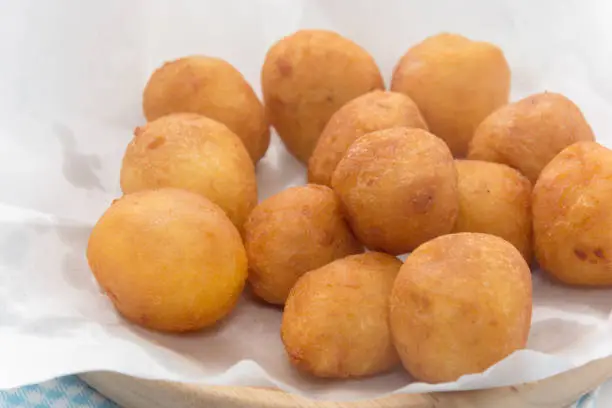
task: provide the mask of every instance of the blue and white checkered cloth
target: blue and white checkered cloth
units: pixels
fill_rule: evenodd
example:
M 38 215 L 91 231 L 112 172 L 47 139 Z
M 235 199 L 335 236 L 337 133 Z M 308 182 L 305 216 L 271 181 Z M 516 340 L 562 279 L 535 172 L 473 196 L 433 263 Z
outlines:
M 0 408 L 119 408 L 117 405 L 111 402 L 91 388 L 75 376 L 71 376 L 39 384 L 6 391 L 0 391 Z
M 74 376 L 70 376 L 59 379 L 46 382 L 41 384 L 5 391 L 0 391 L 0 408 L 119 408 L 117 405 L 111 402 Z M 597 391 L 584 396 L 576 403 L 575 408 L 596 408 Z

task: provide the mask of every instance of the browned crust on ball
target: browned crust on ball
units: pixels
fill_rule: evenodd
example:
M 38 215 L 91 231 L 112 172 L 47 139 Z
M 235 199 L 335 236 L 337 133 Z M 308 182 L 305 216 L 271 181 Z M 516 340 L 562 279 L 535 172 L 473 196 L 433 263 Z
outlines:
M 578 141 L 591 141 L 595 139 L 592 130 L 578 107 L 570 100 L 561 94 L 546 92 L 527 97 L 501 108 L 490 115 L 477 128 L 470 146 L 468 158 L 506 164 L 518 170 L 535 183 L 542 169 L 564 148 Z
M 395 67 L 391 84 L 391 90 L 404 93 L 411 97 L 419 107 L 432 133 L 446 141 L 455 157 L 463 157 L 467 153 L 468 145 L 477 126 L 487 115 L 508 102 L 510 87 L 510 69 L 501 49 L 490 43 L 470 40 L 457 34 L 442 33 L 428 38 L 408 50 Z
M 385 254 L 370 252 L 337 260 L 321 268 L 309 272 L 300 278 L 291 291 L 284 310 L 281 331 L 281 337 L 290 362 L 301 370 L 319 377 L 334 378 L 360 377 L 374 375 L 389 370 L 400 362 L 392 343 L 388 323 L 388 297 L 401 264 L 398 259 Z
M 122 191 L 127 194 L 144 190 L 168 187 L 185 189 L 202 195 L 221 207 L 240 231 L 248 215 L 257 202 L 257 186 L 254 166 L 243 144 L 234 133 L 221 123 L 197 114 L 184 113 L 164 116 L 135 129 L 133 140 L 129 143 L 123 159 L 120 179 Z
M 332 178 L 333 189 L 340 198 L 352 228 L 359 240 L 371 249 L 378 250 L 393 254 L 401 254 L 412 250 L 422 243 L 439 235 L 448 233 L 452 230 L 458 211 L 457 175 L 451 153 L 443 141 L 424 130 L 397 127 L 366 134 L 353 143 L 336 168 Z
M 373 90 L 384 88 L 383 80 L 375 61 L 364 49 L 350 40 L 334 32 L 322 30 L 301 30 L 280 40 L 270 48 L 266 56 L 261 75 L 263 93 L 266 111 L 269 119 L 290 152 L 302 162 L 306 164 L 324 127 L 334 112 L 347 102 L 358 96 Z
M 612 151 L 594 142 L 578 142 L 566 148 L 544 168 L 534 188 L 533 197 L 533 215 L 535 252 L 540 266 L 552 276 L 561 281 L 572 285 L 600 287 L 612 285 Z
M 458 172 L 459 200 L 459 214 L 452 232 L 476 232 L 492 234 L 501 237 L 513 244 L 523 255 L 527 262 L 531 263 L 532 253 L 532 228 L 531 205 L 532 186 L 528 179 L 516 170 L 502 164 L 471 160 L 456 160 L 455 164 Z
M 430 383 L 451 382 L 466 374 L 480 373 L 517 350 L 526 347 L 531 321 L 532 303 L 531 273 L 527 264 L 516 248 L 506 241 L 492 235 L 476 233 L 459 233 L 439 237 L 422 245 L 408 257 L 395 282 L 390 298 L 390 324 L 394 343 L 405 368 L 418 380 Z
M 308 178 L 310 182 L 325 185 L 331 185 L 331 177 L 337 165 L 351 144 L 360 137 L 371 132 L 399 126 L 419 128 L 427 130 L 428 128 L 416 104 L 406 95 L 394 92 L 377 90 L 358 97 L 347 103 L 332 116 L 322 133 L 308 164 Z
M 143 110 L 148 122 L 172 113 L 197 113 L 223 123 L 240 138 L 255 163 L 264 156 L 268 148 L 270 137 L 269 127 L 263 105 L 252 88 L 238 70 L 227 62 L 219 58 L 198 55 L 181 58 L 167 62 L 153 72 L 143 92 Z
M 280 305 L 284 304 L 291 288 L 300 276 L 310 270 L 318 268 L 340 258 L 362 252 L 363 248 L 353 235 L 343 217 L 339 202 L 330 188 L 316 185 L 308 185 L 290 188 L 269 198 L 258 205 L 251 213 L 245 225 L 245 244 L 249 261 L 249 280 L 255 294 L 267 302 Z

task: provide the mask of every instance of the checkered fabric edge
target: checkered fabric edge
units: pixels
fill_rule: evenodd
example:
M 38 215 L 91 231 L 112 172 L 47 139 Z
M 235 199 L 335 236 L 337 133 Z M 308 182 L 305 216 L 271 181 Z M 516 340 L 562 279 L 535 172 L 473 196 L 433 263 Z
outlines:
M 35 385 L 28 386 L 4 391 L 0 391 L 0 408 L 119 408 L 117 405 L 111 402 L 90 387 L 75 376 L 69 376 Z

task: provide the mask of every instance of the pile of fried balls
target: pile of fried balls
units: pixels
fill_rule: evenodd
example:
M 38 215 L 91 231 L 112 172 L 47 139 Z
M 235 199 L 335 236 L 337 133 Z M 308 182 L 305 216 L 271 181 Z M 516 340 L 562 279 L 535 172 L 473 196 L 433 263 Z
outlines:
M 97 281 L 122 316 L 139 325 L 162 332 L 190 332 L 212 326 L 232 312 L 247 282 L 256 297 L 283 310 L 280 334 L 290 363 L 315 377 L 342 378 L 376 375 L 402 365 L 416 380 L 434 383 L 453 381 L 466 374 L 481 372 L 527 344 L 532 312 L 532 284 L 530 266 L 538 266 L 560 285 L 599 287 L 612 285 L 612 151 L 596 143 L 594 134 L 579 108 L 567 96 L 547 91 L 510 103 L 511 71 L 503 53 L 496 45 L 446 33 L 433 36 L 410 48 L 396 64 L 388 91 L 373 57 L 356 43 L 332 31 L 303 29 L 278 41 L 268 50 L 261 72 L 263 104 L 238 70 L 221 58 L 190 56 L 166 63 L 152 74 L 143 92 L 143 108 L 148 124 L 137 127 L 124 155 L 120 176 L 122 197 L 114 201 L 92 230 L 87 249 L 88 262 Z M 288 189 L 257 203 L 256 165 L 270 144 L 270 125 L 274 128 L 289 152 L 307 166 L 309 184 Z M 405 263 L 395 256 L 408 253 Z

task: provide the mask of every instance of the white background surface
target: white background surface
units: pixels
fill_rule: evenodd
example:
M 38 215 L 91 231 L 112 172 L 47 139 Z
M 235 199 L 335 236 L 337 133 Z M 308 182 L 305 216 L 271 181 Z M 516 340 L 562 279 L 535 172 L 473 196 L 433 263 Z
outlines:
M 238 1 L 108 1 L 100 2 L 23 0 L 0 3 L 0 154 L 0 365 L 0 387 L 12 387 L 78 371 L 106 369 L 143 377 L 237 385 L 273 385 L 319 398 L 366 398 L 397 390 L 411 382 L 401 371 L 359 382 L 318 382 L 301 377 L 287 364 L 278 334 L 281 313 L 244 299 L 231 318 L 214 330 L 183 337 L 157 335 L 129 325 L 118 318 L 91 278 L 83 253 L 91 226 L 119 193 L 118 178 L 120 160 L 133 128 L 144 122 L 140 108 L 142 88 L 153 69 L 168 59 L 199 53 L 225 58 L 243 72 L 259 94 L 259 72 L 266 50 L 279 38 L 300 28 L 330 28 L 354 40 L 373 54 L 388 82 L 394 64 L 407 48 L 429 35 L 448 30 L 501 45 L 513 69 L 513 99 L 546 90 L 564 93 L 580 105 L 601 143 L 612 146 L 612 50 L 611 3 L 604 1 L 429 1 Z M 539 379 L 612 352 L 612 290 L 582 290 L 559 287 L 538 274 L 534 276 L 535 304 L 529 350 L 520 351 L 482 375 L 467 376 L 456 383 L 433 386 L 413 383 L 402 391 L 423 392 L 438 389 L 462 389 L 514 384 Z M 305 170 L 275 141 L 258 171 L 262 198 L 303 181 Z

